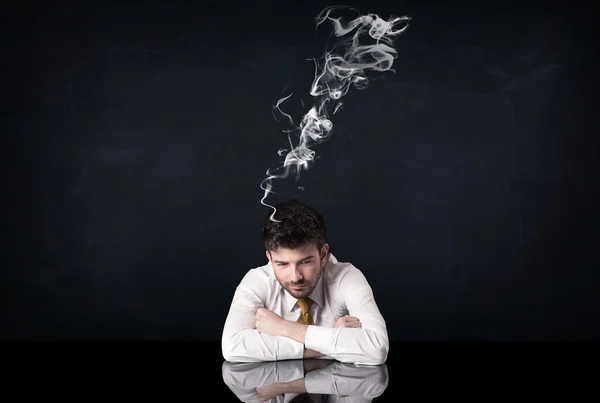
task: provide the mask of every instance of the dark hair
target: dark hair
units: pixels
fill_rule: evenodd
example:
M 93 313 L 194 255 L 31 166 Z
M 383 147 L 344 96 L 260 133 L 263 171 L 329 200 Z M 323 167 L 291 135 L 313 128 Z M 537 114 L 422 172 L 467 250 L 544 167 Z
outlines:
M 312 207 L 295 199 L 280 203 L 274 206 L 276 210 L 274 214 L 272 210 L 269 212 L 264 221 L 262 232 L 264 244 L 267 250 L 274 250 L 280 247 L 292 249 L 314 242 L 318 243 L 316 247 L 320 250 L 325 243 L 327 232 L 325 222 L 321 214 Z M 276 221 L 270 220 L 272 216 Z

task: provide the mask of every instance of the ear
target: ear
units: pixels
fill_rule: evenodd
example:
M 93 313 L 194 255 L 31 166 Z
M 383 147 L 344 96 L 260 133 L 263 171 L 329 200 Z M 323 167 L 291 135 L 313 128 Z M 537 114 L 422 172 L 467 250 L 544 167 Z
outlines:
M 329 253 L 329 246 L 326 242 L 321 250 L 321 256 L 320 254 L 321 264 L 324 266 L 326 264 L 328 255 Z
M 268 260 L 271 261 L 271 255 L 268 249 L 267 251 L 266 249 L 265 253 Z

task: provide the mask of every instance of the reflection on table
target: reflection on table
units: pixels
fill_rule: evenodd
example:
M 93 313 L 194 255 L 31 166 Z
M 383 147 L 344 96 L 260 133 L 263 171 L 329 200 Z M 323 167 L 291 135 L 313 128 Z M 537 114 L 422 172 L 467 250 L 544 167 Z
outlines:
M 224 362 L 222 366 L 222 374 L 224 382 L 237 397 L 243 402 L 256 402 L 291 403 L 312 402 L 316 403 L 335 402 L 346 403 L 357 402 L 370 402 L 384 392 L 389 382 L 387 365 L 372 366 L 348 364 L 333 360 L 311 359 L 309 360 L 291 360 L 267 362 L 238 363 Z

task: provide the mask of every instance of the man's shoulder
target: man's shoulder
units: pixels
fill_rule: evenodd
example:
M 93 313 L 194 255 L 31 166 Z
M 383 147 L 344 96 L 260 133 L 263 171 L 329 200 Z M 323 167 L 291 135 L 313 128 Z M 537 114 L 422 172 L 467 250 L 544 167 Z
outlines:
M 332 255 L 326 271 L 326 275 L 328 282 L 333 283 L 339 283 L 341 280 L 349 275 L 352 276 L 358 275 L 359 276 L 363 276 L 362 271 L 356 267 L 353 263 L 345 261 L 339 261 Z
M 253 267 L 247 270 L 242 279 L 242 283 L 264 283 L 266 284 L 274 280 L 272 273 L 268 264 L 265 265 Z

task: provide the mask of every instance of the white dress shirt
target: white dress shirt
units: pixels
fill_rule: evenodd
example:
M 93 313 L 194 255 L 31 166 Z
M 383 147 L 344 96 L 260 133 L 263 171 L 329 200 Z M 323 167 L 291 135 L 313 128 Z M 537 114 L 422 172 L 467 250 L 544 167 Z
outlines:
M 262 307 L 271 310 L 286 320 L 295 322 L 301 313 L 300 307 L 296 304 L 297 300 L 282 287 L 275 276 L 271 263 L 249 270 L 236 288 L 224 326 L 222 337 L 222 353 L 225 360 L 232 362 L 245 362 L 274 361 L 303 358 L 304 349 L 310 349 L 325 354 L 326 358 L 354 364 L 379 365 L 386 361 L 389 349 L 389 342 L 386 325 L 376 303 L 371 287 L 362 272 L 350 263 L 339 261 L 329 252 L 328 260 L 322 277 L 309 297 L 314 301 L 311 308 L 311 315 L 316 325 L 308 326 L 304 344 L 287 337 L 272 336 L 258 332 L 254 327 L 256 309 Z M 362 324 L 362 328 L 332 328 L 336 320 L 345 315 L 357 317 Z
M 236 363 L 224 362 L 222 368 L 222 374 L 224 382 L 241 401 L 248 403 L 259 403 L 255 392 L 258 388 L 281 382 L 290 382 L 304 378 L 306 393 L 310 394 L 313 401 L 326 403 L 359 403 L 370 402 L 383 394 L 387 387 L 389 382 L 388 370 L 385 364 L 377 366 L 359 366 L 338 362 L 329 365 L 324 368 L 311 371 L 305 374 L 302 360 L 288 360 L 279 362 L 243 363 Z M 288 403 L 298 394 L 294 393 L 286 393 L 275 397 L 270 402 L 283 403 Z

